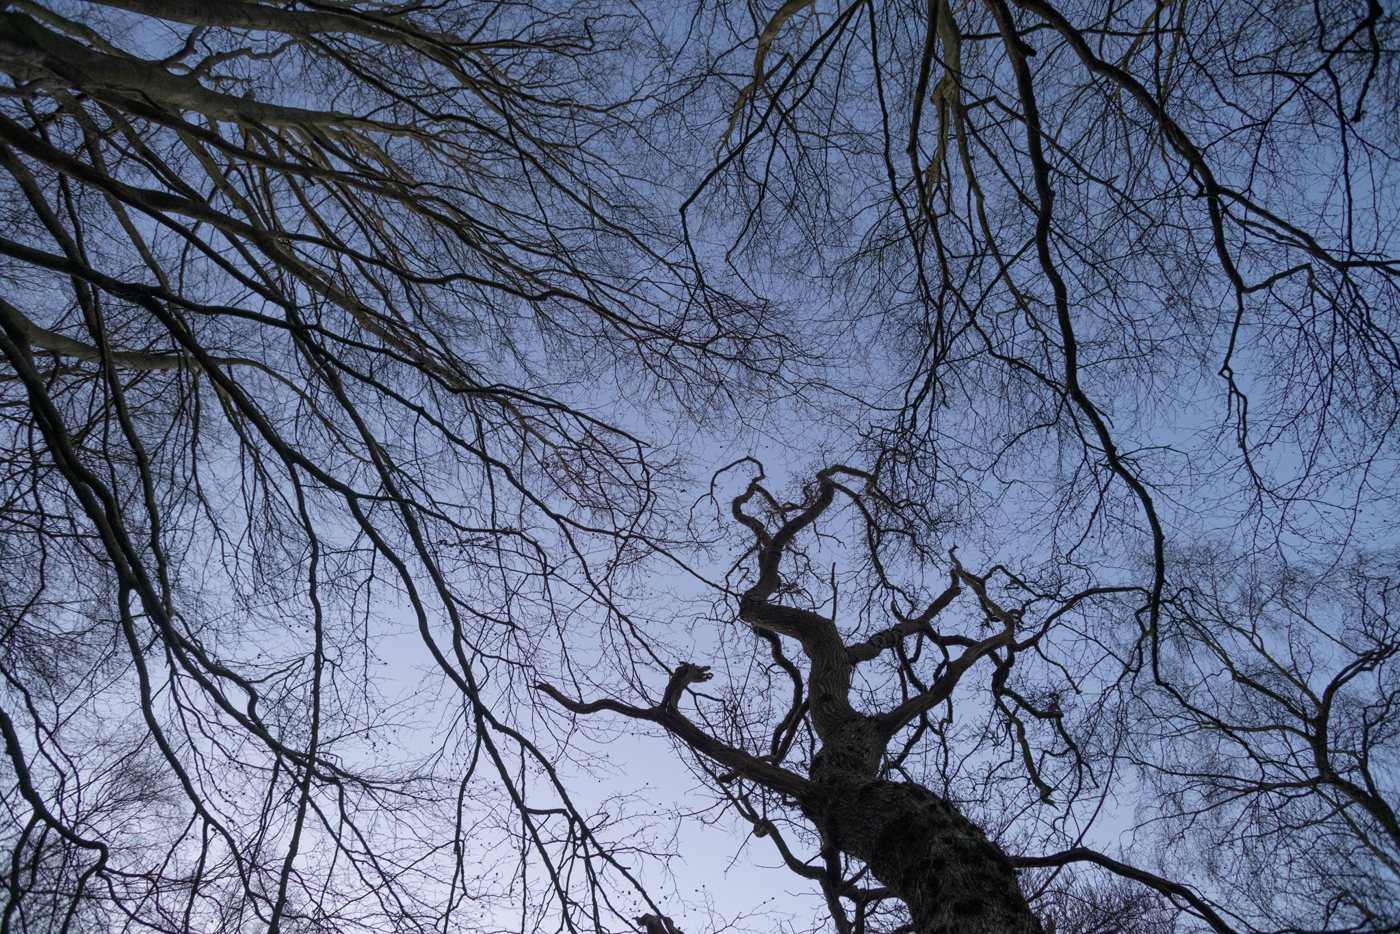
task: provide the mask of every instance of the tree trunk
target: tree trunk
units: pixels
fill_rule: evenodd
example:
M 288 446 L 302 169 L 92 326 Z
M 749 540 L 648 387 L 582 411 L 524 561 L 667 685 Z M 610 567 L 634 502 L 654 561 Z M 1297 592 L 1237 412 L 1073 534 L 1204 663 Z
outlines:
M 863 861 L 878 880 L 908 905 L 917 934 L 1044 934 L 1039 920 L 1028 907 L 1014 870 L 1004 854 L 950 803 L 922 786 L 856 776 L 826 775 L 820 783 L 818 797 L 804 808 L 805 815 L 817 825 L 827 843 Z

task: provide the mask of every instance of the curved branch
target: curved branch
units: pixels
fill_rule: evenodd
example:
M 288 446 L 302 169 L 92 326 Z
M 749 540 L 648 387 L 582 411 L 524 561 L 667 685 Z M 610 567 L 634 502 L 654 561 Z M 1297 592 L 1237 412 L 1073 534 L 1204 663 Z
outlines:
M 873 718 L 877 728 L 884 737 L 891 737 L 902 728 L 920 715 L 941 703 L 950 696 L 965 672 L 979 659 L 1000 648 L 1006 647 L 1014 642 L 1014 632 L 1010 628 L 980 642 L 949 663 L 943 674 L 937 678 L 927 691 L 906 701 L 890 711 Z
M 657 723 L 693 750 L 719 763 L 744 778 L 771 790 L 802 802 L 811 798 L 813 793 L 811 782 L 787 770 L 764 761 L 741 750 L 730 746 L 707 734 L 672 706 L 660 705 L 650 708 L 639 708 L 606 698 L 590 702 L 575 701 L 547 683 L 539 682 L 533 687 L 575 714 L 590 714 L 605 710 L 621 714 L 629 718 Z M 702 667 L 684 663 L 672 677 L 673 684 L 686 668 L 697 669 Z
M 1034 868 L 1063 866 L 1075 862 L 1087 862 L 1100 866 L 1119 876 L 1139 882 L 1163 894 L 1183 899 L 1219 934 L 1240 934 L 1227 923 L 1203 900 L 1187 887 L 1126 864 L 1084 847 L 1078 847 L 1061 853 L 1043 857 L 1009 857 L 1011 864 L 1018 868 Z
M 962 591 L 955 576 L 953 583 L 938 596 L 924 613 L 917 617 L 904 619 L 897 625 L 878 632 L 863 642 L 848 646 L 846 652 L 849 663 L 854 664 L 873 659 L 882 652 L 893 647 L 904 639 L 925 629 L 930 621 L 951 603 Z

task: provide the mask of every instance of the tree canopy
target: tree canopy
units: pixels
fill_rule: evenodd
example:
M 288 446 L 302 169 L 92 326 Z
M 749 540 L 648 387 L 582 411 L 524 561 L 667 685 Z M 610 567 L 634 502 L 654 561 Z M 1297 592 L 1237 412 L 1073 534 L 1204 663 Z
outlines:
M 1400 366 L 1400 75 L 1396 12 L 1380 4 L 823 0 L 763 4 L 259 2 L 255 0 L 13 0 L 0 13 L 3 286 L 0 290 L 0 767 L 1 931 L 676 931 L 687 903 L 663 878 L 678 839 L 629 796 L 599 804 L 584 789 L 620 730 L 667 737 L 705 790 L 673 805 L 681 827 L 700 813 L 822 894 L 826 915 L 792 923 L 846 933 L 1185 931 L 1379 934 L 1400 931 L 1400 541 L 1395 540 Z

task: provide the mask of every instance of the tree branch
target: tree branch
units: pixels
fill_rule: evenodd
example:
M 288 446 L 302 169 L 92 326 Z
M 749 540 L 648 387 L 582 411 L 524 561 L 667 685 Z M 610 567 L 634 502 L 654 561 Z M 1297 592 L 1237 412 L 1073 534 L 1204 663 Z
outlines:
M 179 353 L 162 353 L 119 351 L 110 351 L 105 354 L 96 347 L 40 327 L 16 308 L 0 298 L 0 319 L 26 336 L 29 346 L 62 356 L 95 362 L 109 360 L 119 369 L 137 371 L 202 370 L 202 366 L 192 357 Z M 244 365 L 268 371 L 264 365 L 254 360 L 237 357 L 212 357 L 212 362 L 221 366 Z
M 846 647 L 847 660 L 852 664 L 873 659 L 882 652 L 892 647 L 904 639 L 925 629 L 933 618 L 944 609 L 962 592 L 955 575 L 953 583 L 938 596 L 924 613 L 915 618 L 904 619 L 898 624 L 875 634 L 865 641 Z
M 1187 887 L 1126 864 L 1119 862 L 1088 848 L 1078 847 L 1061 853 L 1043 857 L 1008 856 L 1013 866 L 1020 868 L 1056 867 L 1075 862 L 1088 862 L 1102 867 L 1119 876 L 1139 882 L 1165 895 L 1178 897 L 1184 900 L 1219 934 L 1240 934 L 1227 923 L 1203 900 Z
M 887 738 L 920 715 L 948 698 L 959 682 L 962 676 L 976 661 L 993 651 L 1011 644 L 1014 639 L 1014 632 L 1009 628 L 1004 631 L 980 642 L 949 663 L 944 673 L 934 681 L 929 690 L 906 701 L 887 713 L 878 715 L 873 718 L 879 731 Z
M 708 666 L 697 666 L 687 662 L 678 667 L 673 674 L 662 703 L 652 708 L 635 707 L 607 698 L 589 702 L 575 701 L 547 683 L 540 682 L 533 685 L 536 690 L 546 694 L 571 712 L 584 715 L 606 710 L 631 718 L 659 724 L 693 750 L 719 763 L 742 777 L 775 792 L 803 801 L 812 796 L 812 783 L 798 775 L 726 744 L 704 732 L 675 708 L 675 698 L 685 686 L 696 681 L 709 680 Z

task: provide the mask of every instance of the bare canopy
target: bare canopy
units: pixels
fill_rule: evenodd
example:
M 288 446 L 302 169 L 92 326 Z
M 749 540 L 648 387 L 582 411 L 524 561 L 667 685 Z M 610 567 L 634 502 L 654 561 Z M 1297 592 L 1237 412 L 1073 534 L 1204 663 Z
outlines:
M 426 4 L 349 0 L 13 0 L 0 16 L 0 738 L 0 931 L 566 931 L 706 934 L 733 926 L 861 934 L 1396 934 L 1400 929 L 1400 544 L 1394 533 L 1400 418 L 1400 75 L 1396 12 L 1373 0 L 1354 3 L 978 0 L 654 4 L 585 0 Z M 684 840 L 697 818 L 731 831 L 736 858 L 778 864 L 819 897 L 819 916 L 770 918 L 687 898 Z M 619 730 L 670 742 L 700 789 L 655 805 L 656 788 L 615 788 Z

